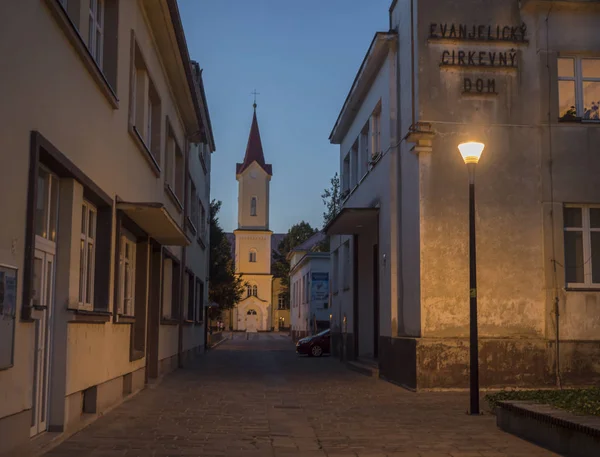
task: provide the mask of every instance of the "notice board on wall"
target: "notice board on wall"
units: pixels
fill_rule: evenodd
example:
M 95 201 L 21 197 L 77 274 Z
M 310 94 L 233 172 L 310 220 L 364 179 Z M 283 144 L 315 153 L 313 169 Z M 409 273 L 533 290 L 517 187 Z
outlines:
M 15 267 L 0 265 L 0 369 L 8 368 L 13 365 L 14 340 L 16 309 L 17 283 L 17 270 Z

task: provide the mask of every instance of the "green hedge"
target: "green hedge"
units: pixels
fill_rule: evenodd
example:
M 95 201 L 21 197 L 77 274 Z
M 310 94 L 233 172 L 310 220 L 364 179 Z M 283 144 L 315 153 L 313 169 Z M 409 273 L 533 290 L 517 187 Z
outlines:
M 588 389 L 541 390 L 525 391 L 504 391 L 494 394 L 490 394 L 485 397 L 491 409 L 495 408 L 500 401 L 523 400 L 542 404 L 546 404 L 578 414 L 600 416 L 600 388 L 592 388 Z

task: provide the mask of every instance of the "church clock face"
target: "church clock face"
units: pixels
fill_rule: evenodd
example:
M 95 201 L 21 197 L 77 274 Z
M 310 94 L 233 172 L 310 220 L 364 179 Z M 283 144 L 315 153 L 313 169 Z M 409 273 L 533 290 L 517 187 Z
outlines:
M 255 171 L 251 171 L 250 173 L 250 177 L 251 179 L 255 179 L 256 177 L 257 176 Z

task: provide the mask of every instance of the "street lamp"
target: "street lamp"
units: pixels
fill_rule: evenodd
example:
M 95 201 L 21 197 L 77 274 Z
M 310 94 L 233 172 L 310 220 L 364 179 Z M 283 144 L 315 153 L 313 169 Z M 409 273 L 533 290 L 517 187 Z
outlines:
M 475 186 L 474 182 L 475 174 L 475 168 L 481 156 L 485 145 L 478 142 L 466 142 L 458 145 L 459 151 L 467 167 L 469 176 L 469 262 L 470 284 L 470 415 L 479 415 L 479 384 L 478 361 L 478 337 L 477 314 L 477 295 L 476 272 L 476 246 L 475 223 Z

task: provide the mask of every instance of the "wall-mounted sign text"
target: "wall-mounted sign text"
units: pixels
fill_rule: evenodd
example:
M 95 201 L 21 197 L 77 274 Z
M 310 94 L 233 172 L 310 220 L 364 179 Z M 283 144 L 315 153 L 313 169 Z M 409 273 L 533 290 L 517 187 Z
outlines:
M 443 50 L 441 58 L 441 66 L 486 66 L 500 68 L 517 68 L 517 53 L 513 48 L 510 51 L 485 51 Z
M 525 23 L 518 26 L 500 25 L 473 25 L 449 23 L 431 23 L 429 31 L 429 42 L 444 42 L 448 44 L 471 43 L 471 46 L 465 44 L 466 49 L 460 47 L 441 50 L 440 68 L 476 71 L 479 70 L 487 72 L 494 71 L 516 71 L 518 64 L 518 54 L 514 47 L 528 43 L 527 36 L 527 27 Z M 465 76 L 462 80 L 462 93 L 466 95 L 497 95 L 495 78 Z M 511 44 L 515 46 L 508 49 L 474 50 L 469 48 L 487 44 L 497 43 L 494 47 Z
M 429 39 L 442 39 L 472 41 L 502 41 L 518 43 L 527 42 L 527 27 L 525 23 L 519 26 L 502 26 L 498 25 L 494 26 L 458 24 L 450 23 L 443 23 L 439 24 L 431 22 Z

